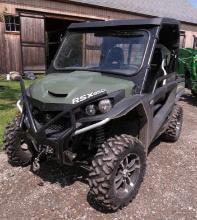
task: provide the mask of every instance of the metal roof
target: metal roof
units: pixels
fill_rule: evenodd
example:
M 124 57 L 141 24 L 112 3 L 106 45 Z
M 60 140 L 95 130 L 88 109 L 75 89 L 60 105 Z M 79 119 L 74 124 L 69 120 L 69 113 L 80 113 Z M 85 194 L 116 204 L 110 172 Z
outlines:
M 70 0 L 70 2 L 75 2 L 97 6 L 106 7 L 108 8 L 121 10 L 126 12 L 132 12 L 145 15 L 161 17 L 169 17 L 174 18 L 178 20 L 190 23 L 194 23 L 197 24 L 197 9 L 193 7 L 192 6 L 189 2 L 188 0 Z
M 110 27 L 119 26 L 156 26 L 168 24 L 176 25 L 178 29 L 179 25 L 179 23 L 177 20 L 169 18 L 153 18 L 151 19 L 138 19 L 120 20 L 116 20 L 102 21 L 90 22 L 74 23 L 69 26 L 68 29 L 72 30 L 75 29 L 90 29 Z

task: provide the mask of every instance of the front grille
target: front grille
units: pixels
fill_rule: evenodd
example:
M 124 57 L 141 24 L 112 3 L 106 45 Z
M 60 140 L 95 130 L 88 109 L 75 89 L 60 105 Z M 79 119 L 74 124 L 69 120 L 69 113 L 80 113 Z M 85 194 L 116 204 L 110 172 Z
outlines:
M 57 130 L 58 132 L 58 130 L 61 131 L 65 129 L 65 124 L 63 122 L 57 123 L 58 122 L 55 123 L 50 125 L 49 128 L 49 129 L 53 130 Z
M 70 122 L 69 118 L 61 117 L 63 118 L 61 118 L 57 121 L 53 123 L 46 129 L 46 133 L 47 135 L 51 135 L 61 133 L 69 128 L 70 128 Z
M 71 124 L 69 115 L 65 115 L 58 119 L 50 125 L 47 128 L 45 132 L 47 136 L 55 135 L 56 134 L 61 133 L 71 127 Z M 34 108 L 33 111 L 33 116 L 34 118 L 40 126 L 41 127 L 48 123 L 51 120 L 61 112 L 42 112 L 37 109 Z

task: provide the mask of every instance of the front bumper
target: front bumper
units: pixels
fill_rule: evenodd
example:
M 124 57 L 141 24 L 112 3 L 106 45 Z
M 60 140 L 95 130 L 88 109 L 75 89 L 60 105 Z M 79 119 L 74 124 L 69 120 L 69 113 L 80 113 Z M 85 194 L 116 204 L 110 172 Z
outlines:
M 18 101 L 17 105 L 22 114 L 20 126 L 23 127 L 24 123 L 28 128 L 28 132 L 35 141 L 37 145 L 41 145 L 50 146 L 55 150 L 56 157 L 60 164 L 67 164 L 66 157 L 66 151 L 69 147 L 69 142 L 72 136 L 78 135 L 107 123 L 111 119 L 107 118 L 101 121 L 97 121 L 93 125 L 91 122 L 83 123 L 79 123 L 76 115 L 80 108 L 84 106 L 93 101 L 106 96 L 106 93 L 100 94 L 89 99 L 83 102 L 76 104 L 61 104 L 43 103 L 39 101 L 34 99 L 27 95 L 25 87 L 23 80 L 20 81 L 22 96 L 23 105 L 22 107 Z M 32 112 L 34 107 L 38 108 L 42 112 L 59 112 L 44 125 L 40 125 L 35 118 Z M 65 129 L 59 133 L 55 135 L 48 135 L 47 131 L 48 131 L 53 124 L 62 119 L 62 117 L 66 117 L 67 125 Z

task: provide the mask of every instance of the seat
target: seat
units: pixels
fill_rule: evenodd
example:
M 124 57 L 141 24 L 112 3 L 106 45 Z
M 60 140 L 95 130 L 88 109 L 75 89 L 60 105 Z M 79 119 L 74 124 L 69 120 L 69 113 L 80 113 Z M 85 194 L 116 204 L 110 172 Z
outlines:
M 105 58 L 102 66 L 104 67 L 111 68 L 120 68 L 124 63 L 124 55 L 123 50 L 119 47 L 114 47 L 112 48 L 111 48 L 106 56 L 106 58 Z

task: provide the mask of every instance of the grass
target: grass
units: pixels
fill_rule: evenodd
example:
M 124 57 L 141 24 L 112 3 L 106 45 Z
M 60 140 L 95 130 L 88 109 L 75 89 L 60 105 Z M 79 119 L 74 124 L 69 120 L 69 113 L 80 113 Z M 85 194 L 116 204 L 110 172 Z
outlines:
M 1 78 L 0 79 L 0 151 L 2 150 L 3 146 L 3 136 L 4 130 L 6 126 L 15 116 L 17 112 L 16 103 L 18 99 L 19 99 L 21 95 L 19 82 L 17 81 L 6 81 L 5 79 Z M 35 81 L 27 80 L 25 82 L 26 87 L 27 86 L 28 86 L 34 82 Z

